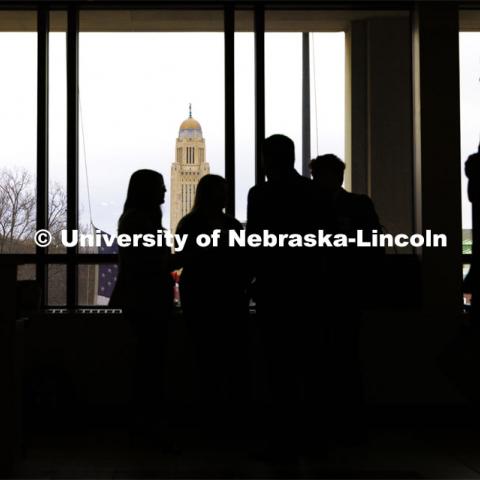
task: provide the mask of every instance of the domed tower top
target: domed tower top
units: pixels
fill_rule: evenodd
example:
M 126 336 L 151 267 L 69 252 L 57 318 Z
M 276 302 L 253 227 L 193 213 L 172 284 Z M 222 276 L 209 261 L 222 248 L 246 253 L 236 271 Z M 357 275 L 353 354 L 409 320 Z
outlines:
M 191 139 L 202 139 L 203 137 L 202 130 L 199 122 L 192 117 L 192 111 L 191 104 L 189 104 L 189 117 L 183 121 L 180 127 L 179 134 L 180 139 L 186 138 Z

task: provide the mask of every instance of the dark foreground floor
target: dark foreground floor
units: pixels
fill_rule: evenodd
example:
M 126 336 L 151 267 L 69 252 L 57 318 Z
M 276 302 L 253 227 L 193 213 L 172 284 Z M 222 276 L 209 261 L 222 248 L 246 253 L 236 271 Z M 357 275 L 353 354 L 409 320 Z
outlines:
M 158 446 L 151 444 L 133 444 L 124 431 L 101 429 L 75 434 L 38 435 L 31 437 L 23 458 L 18 465 L 15 478 L 43 478 L 47 479 L 70 478 L 280 478 L 405 478 L 480 478 L 480 433 L 466 428 L 373 429 L 368 432 L 366 441 L 358 447 L 336 447 L 320 453 L 311 458 L 300 457 L 298 464 L 277 464 L 256 459 L 240 448 L 225 446 L 213 446 L 206 438 L 204 442 L 197 438 L 193 447 L 185 441 L 181 450 L 166 453 Z

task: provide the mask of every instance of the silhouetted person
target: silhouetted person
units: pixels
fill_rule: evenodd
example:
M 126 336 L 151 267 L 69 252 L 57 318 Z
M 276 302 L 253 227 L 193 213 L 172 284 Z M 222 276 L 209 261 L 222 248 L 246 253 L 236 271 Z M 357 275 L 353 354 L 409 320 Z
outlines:
M 300 411 L 301 387 L 303 372 L 303 348 L 305 329 L 310 323 L 311 282 L 310 278 L 317 268 L 314 254 L 298 247 L 287 248 L 265 247 L 251 250 L 258 323 L 262 340 L 262 345 L 268 369 L 270 407 L 265 414 L 268 444 L 266 452 L 281 461 L 293 457 L 297 452 Z M 247 234 L 260 233 L 264 230 L 277 234 L 304 234 L 314 232 L 316 228 L 313 182 L 309 179 L 301 176 L 294 168 L 295 155 L 293 141 L 284 135 L 273 135 L 263 142 L 263 165 L 267 181 L 251 188 L 248 197 Z
M 381 232 L 383 228 L 380 222 L 372 201 L 367 195 L 348 192 L 342 187 L 344 177 L 345 163 L 333 154 L 325 154 L 316 158 L 309 163 L 316 191 L 318 212 L 321 219 L 321 223 L 327 231 L 334 234 L 341 233 L 351 237 L 356 236 L 357 231 L 362 230 L 364 240 L 371 240 L 373 230 Z M 351 248 L 330 249 L 326 252 L 336 260 L 340 259 L 344 262 L 356 261 L 356 267 L 360 267 L 358 262 L 363 261 L 362 269 L 356 270 L 350 266 L 350 274 L 348 278 L 355 282 L 355 291 L 358 292 L 358 281 L 366 275 L 365 269 L 370 261 L 382 255 L 384 249 L 378 248 L 364 248 L 360 249 L 355 246 Z M 355 278 L 355 273 L 361 276 Z
M 468 273 L 464 282 L 464 292 L 472 294 L 472 317 L 477 323 L 480 316 L 480 310 L 479 306 L 480 302 L 480 286 L 478 280 L 477 272 L 480 267 L 480 217 L 479 213 L 480 209 L 480 145 L 477 153 L 469 156 L 465 164 L 465 172 L 468 179 L 468 196 L 469 200 L 472 204 L 472 262 Z
M 132 328 L 137 341 L 134 371 L 133 398 L 133 413 L 135 426 L 142 433 L 154 433 L 149 430 L 164 420 L 163 390 L 164 374 L 164 359 L 167 337 L 167 325 L 172 312 L 173 300 L 173 280 L 170 273 L 170 247 L 157 247 L 131 246 L 119 248 L 119 270 L 118 279 L 110 301 L 110 306 L 121 307 Z M 157 235 L 158 230 L 163 232 L 161 204 L 163 204 L 166 191 L 162 175 L 152 170 L 138 170 L 131 175 L 123 211 L 118 223 L 118 234 L 149 234 Z
M 228 247 L 229 231 L 240 232 L 243 228 L 240 222 L 224 212 L 227 196 L 227 184 L 221 176 L 208 174 L 201 178 L 198 184 L 193 209 L 179 222 L 176 233 L 189 235 L 184 250 L 175 255 L 182 270 L 179 283 L 182 309 L 190 330 L 195 350 L 196 390 L 200 419 L 207 422 L 210 429 L 213 423 L 219 425 L 222 411 L 229 414 L 228 420 L 241 419 L 250 395 L 247 331 L 248 307 L 246 292 L 248 272 L 245 263 L 245 250 L 240 247 Z M 201 247 L 195 242 L 199 234 L 211 235 L 216 230 L 220 230 L 219 246 Z
M 320 287 L 322 301 L 321 310 L 323 317 L 326 347 L 327 380 L 324 398 L 328 399 L 326 411 L 335 431 L 330 433 L 340 436 L 340 440 L 349 441 L 354 439 L 349 436 L 358 434 L 359 410 L 362 400 L 362 379 L 358 352 L 361 315 L 361 304 L 363 296 L 371 293 L 370 275 L 375 272 L 383 253 L 383 249 L 350 246 L 324 249 L 326 272 Z M 309 165 L 317 192 L 318 211 L 327 232 L 333 234 L 344 234 L 350 237 L 356 237 L 358 229 L 363 232 L 364 239 L 370 240 L 373 230 L 381 231 L 381 226 L 372 201 L 368 196 L 351 193 L 342 188 L 345 164 L 332 153 L 316 157 Z

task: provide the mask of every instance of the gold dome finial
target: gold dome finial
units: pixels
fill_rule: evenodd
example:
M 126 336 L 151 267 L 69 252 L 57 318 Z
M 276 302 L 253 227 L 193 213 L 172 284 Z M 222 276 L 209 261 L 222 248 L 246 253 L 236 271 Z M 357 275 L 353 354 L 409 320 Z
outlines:
M 202 132 L 201 127 L 198 121 L 192 117 L 192 105 L 193 104 L 189 103 L 189 115 L 187 119 L 183 121 L 180 126 L 179 137 L 182 138 L 202 138 Z

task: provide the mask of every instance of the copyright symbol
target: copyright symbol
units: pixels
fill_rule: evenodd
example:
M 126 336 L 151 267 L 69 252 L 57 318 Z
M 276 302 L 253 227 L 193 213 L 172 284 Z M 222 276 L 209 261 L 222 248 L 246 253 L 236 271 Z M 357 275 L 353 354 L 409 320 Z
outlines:
M 50 232 L 47 229 L 37 230 L 34 236 L 34 240 L 35 244 L 39 247 L 48 247 L 50 244 L 52 240 L 52 236 Z

